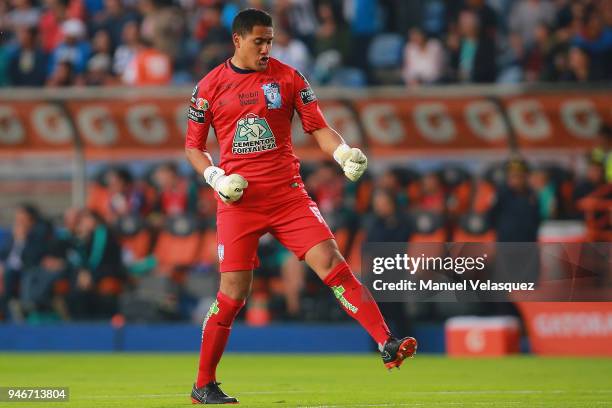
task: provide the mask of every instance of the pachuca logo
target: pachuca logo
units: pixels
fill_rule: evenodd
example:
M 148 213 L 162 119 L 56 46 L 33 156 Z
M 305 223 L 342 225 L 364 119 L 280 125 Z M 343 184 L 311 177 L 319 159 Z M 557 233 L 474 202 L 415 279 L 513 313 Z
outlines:
M 244 118 L 240 119 L 237 124 L 232 146 L 232 153 L 237 154 L 245 154 L 275 149 L 277 147 L 274 135 L 268 123 L 265 118 L 261 118 L 254 114 L 249 114 Z

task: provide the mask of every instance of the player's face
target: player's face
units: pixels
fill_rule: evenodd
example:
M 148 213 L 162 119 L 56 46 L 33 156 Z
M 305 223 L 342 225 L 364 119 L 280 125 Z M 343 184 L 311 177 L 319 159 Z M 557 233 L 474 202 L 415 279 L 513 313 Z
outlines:
M 272 27 L 258 26 L 254 26 L 251 32 L 243 37 L 234 33 L 234 42 L 236 49 L 236 54 L 247 69 L 259 71 L 263 71 L 267 68 L 269 61 L 269 55 L 272 45 L 274 34 Z

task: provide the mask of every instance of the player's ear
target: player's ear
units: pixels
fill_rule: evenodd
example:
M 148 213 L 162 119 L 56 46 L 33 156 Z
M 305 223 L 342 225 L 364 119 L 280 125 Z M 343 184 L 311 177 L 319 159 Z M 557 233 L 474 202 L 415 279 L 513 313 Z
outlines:
M 237 33 L 233 33 L 232 35 L 232 39 L 233 43 L 236 48 L 240 48 L 240 42 L 241 36 Z

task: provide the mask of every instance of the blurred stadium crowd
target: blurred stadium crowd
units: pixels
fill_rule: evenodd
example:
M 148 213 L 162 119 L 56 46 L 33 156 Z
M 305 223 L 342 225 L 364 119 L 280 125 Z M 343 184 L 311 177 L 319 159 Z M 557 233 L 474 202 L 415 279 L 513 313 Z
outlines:
M 216 202 L 211 189 L 197 175 L 183 173 L 175 163 L 160 163 L 140 177 L 134 177 L 127 167 L 104 168 L 90 183 L 87 208 L 69 208 L 61 220 L 48 220 L 34 206 L 25 204 L 17 208 L 13 227 L 0 230 L 0 320 L 101 319 L 120 313 L 130 320 L 156 321 L 201 318 L 217 288 L 217 253 L 215 223 Z M 472 174 L 458 164 L 447 164 L 438 169 L 423 172 L 407 167 L 389 167 L 380 174 L 367 174 L 357 183 L 347 183 L 334 162 L 305 163 L 302 168 L 303 179 L 336 237 L 341 250 L 355 271 L 359 271 L 362 244 L 369 242 L 538 242 L 538 228 L 544 220 L 584 219 L 589 230 L 588 241 L 612 241 L 612 222 L 609 209 L 612 198 L 612 166 L 605 162 L 612 149 L 612 130 L 604 125 L 600 131 L 598 147 L 588 155 L 584 172 L 574 173 L 554 163 L 531 165 L 519 157 L 493 164 L 481 174 Z M 273 319 L 333 320 L 345 318 L 326 289 L 307 268 L 269 236 L 263 236 L 258 255 L 261 262 L 245 314 L 246 320 L 253 324 L 265 324 Z M 402 304 L 383 304 L 383 311 L 404 322 Z M 442 303 L 430 307 L 446 307 Z
M 360 87 L 375 84 L 405 84 L 410 85 L 448 83 L 513 83 L 525 81 L 583 82 L 612 79 L 612 2 L 605 0 L 432 0 L 407 1 L 393 0 L 76 0 L 0 0 L 0 86 L 138 85 L 191 84 L 232 54 L 231 21 L 239 9 L 250 6 L 268 9 L 275 17 L 275 43 L 271 55 L 303 71 L 316 84 Z

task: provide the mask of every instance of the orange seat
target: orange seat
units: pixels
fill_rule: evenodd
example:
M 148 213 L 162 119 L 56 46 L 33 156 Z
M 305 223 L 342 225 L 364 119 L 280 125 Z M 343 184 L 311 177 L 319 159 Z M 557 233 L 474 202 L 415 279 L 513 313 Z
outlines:
M 495 199 L 496 195 L 496 191 L 494 186 L 486 180 L 481 180 L 477 181 L 475 186 L 472 207 L 472 211 L 478 213 L 482 213 L 486 212 L 493 206 Z
M 344 227 L 339 229 L 334 232 L 335 239 L 341 254 L 346 254 L 349 249 L 350 237 L 350 232 L 348 228 Z
M 109 276 L 103 278 L 99 281 L 97 285 L 98 293 L 102 295 L 111 296 L 115 296 L 121 293 L 123 285 L 120 279 L 115 277 Z
M 159 235 L 157 242 L 155 246 L 154 253 L 160 265 L 171 268 L 191 265 L 197 262 L 201 240 L 201 234 L 194 232 L 186 236 L 182 236 L 174 235 L 167 231 L 162 231 Z
M 212 229 L 208 229 L 203 232 L 201 240 L 199 251 L 199 262 L 206 264 L 215 264 L 217 261 L 217 237 L 216 230 Z
M 145 229 L 143 229 L 133 235 L 124 235 L 120 237 L 120 243 L 123 249 L 129 251 L 132 255 L 135 261 L 141 260 L 147 256 L 150 252 L 151 248 L 152 240 L 151 232 Z

